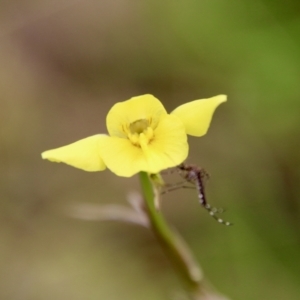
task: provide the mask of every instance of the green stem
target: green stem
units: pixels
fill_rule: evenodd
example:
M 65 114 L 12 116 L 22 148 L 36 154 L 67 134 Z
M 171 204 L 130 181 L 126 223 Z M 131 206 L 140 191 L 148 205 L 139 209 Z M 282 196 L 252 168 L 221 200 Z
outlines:
M 178 234 L 172 229 L 168 225 L 160 212 L 155 208 L 155 200 L 153 188 L 154 188 L 148 174 L 144 172 L 140 172 L 140 180 L 145 201 L 148 216 L 150 221 L 151 227 L 156 237 L 162 246 L 165 252 L 181 276 L 188 290 L 193 294 L 201 292 L 202 288 L 203 278 L 201 269 L 200 269 L 188 247 Z

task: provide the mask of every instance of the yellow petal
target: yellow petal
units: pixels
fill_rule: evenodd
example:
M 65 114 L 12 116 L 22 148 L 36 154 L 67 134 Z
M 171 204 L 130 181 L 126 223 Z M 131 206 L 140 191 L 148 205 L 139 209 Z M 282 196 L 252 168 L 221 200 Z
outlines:
M 42 153 L 42 158 L 47 159 L 53 162 L 62 162 L 77 168 L 87 171 L 103 171 L 106 167 L 100 155 L 100 149 L 101 141 L 110 138 L 106 135 L 99 134 L 86 138 L 65 146 L 58 148 L 46 151 Z
M 214 97 L 206 99 L 196 100 L 182 105 L 176 108 L 171 114 L 178 116 L 185 125 L 186 133 L 190 135 L 197 136 L 199 137 L 205 135 L 209 127 L 213 114 L 215 110 L 219 105 L 227 100 L 227 95 L 219 95 Z
M 126 101 L 117 103 L 112 107 L 107 116 L 106 121 L 107 128 L 110 135 L 120 137 L 126 138 L 127 134 L 125 133 L 124 128 L 129 126 L 130 124 L 140 120 L 149 120 L 151 124 L 149 125 L 154 129 L 158 125 L 161 116 L 168 114 L 160 101 L 156 98 L 149 94 L 139 96 L 134 97 Z
M 165 169 L 176 166 L 183 162 L 186 158 L 188 154 L 188 148 L 187 137 L 184 125 L 178 117 L 171 115 L 167 115 L 166 117 L 162 118 L 159 124 L 154 133 L 154 137 L 153 141 L 149 144 L 147 149 L 145 149 L 146 154 L 148 163 L 148 170 L 144 170 L 150 173 L 157 173 Z
M 157 173 L 164 169 L 175 166 L 179 164 L 186 159 L 188 152 L 187 136 L 186 135 L 184 126 L 180 120 L 175 116 L 166 115 L 159 123 L 154 133 L 154 138 L 152 142 L 142 148 L 135 146 L 127 139 L 112 137 L 101 142 L 101 155 L 107 167 L 118 176 L 130 177 L 141 171 L 152 173 Z
M 139 172 L 147 168 L 147 164 L 144 153 L 141 148 L 133 145 L 130 140 L 116 137 L 110 137 L 102 141 L 101 146 L 101 155 L 107 167 L 114 173 L 119 176 L 130 177 Z

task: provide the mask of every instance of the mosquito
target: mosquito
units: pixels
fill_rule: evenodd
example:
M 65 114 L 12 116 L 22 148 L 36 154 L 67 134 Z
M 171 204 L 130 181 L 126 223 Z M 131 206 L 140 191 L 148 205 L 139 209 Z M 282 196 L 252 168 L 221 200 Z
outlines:
M 202 168 L 200 168 L 194 165 L 189 165 L 182 163 L 176 167 L 179 171 L 181 176 L 189 183 L 193 184 L 195 186 L 198 193 L 198 196 L 200 204 L 205 208 L 214 219 L 221 224 L 228 226 L 234 225 L 232 223 L 225 221 L 217 216 L 216 214 L 221 212 L 224 211 L 213 207 L 209 204 L 207 202 L 205 194 L 204 184 L 203 180 L 209 176 L 207 172 Z

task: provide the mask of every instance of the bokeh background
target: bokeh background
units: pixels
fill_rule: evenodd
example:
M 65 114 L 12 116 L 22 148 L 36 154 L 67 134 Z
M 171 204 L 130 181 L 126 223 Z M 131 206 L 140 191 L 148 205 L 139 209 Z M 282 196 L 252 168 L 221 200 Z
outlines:
M 0 247 L 0 299 L 24 300 L 97 299 L 170 299 L 181 295 L 180 283 L 155 239 L 147 230 L 131 225 L 108 222 L 91 222 L 70 218 L 67 208 L 78 204 L 126 204 L 127 193 L 140 189 L 137 178 L 120 178 L 109 172 L 87 173 L 70 167 L 41 160 L 39 153 L 97 133 L 106 132 L 105 117 L 112 104 L 145 93 L 151 93 L 160 99 L 169 111 L 183 102 L 227 93 L 229 101 L 218 108 L 208 134 L 202 138 L 190 138 L 190 162 L 206 168 L 211 175 L 207 188 L 210 204 L 228 209 L 222 217 L 236 224 L 229 228 L 216 223 L 199 205 L 194 191 L 180 190 L 165 196 L 161 207 L 167 218 L 179 231 L 193 250 L 207 277 L 218 290 L 232 299 L 250 300 L 254 299 L 293 300 L 300 299 L 300 151 L 300 6 L 299 1 L 243 0 L 180 0 L 176 1 L 82 0 L 55 1 L 51 0 L 2 0 L 0 14 Z

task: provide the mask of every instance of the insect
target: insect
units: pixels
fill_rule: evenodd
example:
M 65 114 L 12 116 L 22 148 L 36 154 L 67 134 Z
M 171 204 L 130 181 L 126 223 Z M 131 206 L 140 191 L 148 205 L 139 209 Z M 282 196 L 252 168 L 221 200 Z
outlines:
M 220 223 L 227 226 L 233 225 L 232 223 L 225 221 L 217 216 L 217 214 L 222 212 L 223 211 L 213 207 L 209 204 L 207 202 L 205 194 L 204 184 L 203 180 L 208 177 L 208 175 L 205 170 L 194 165 L 189 165 L 182 163 L 176 167 L 179 171 L 180 175 L 186 180 L 186 182 L 193 184 L 196 188 L 197 191 L 200 204 L 204 207 L 215 220 Z M 190 188 L 187 186 L 182 186 L 188 188 Z

